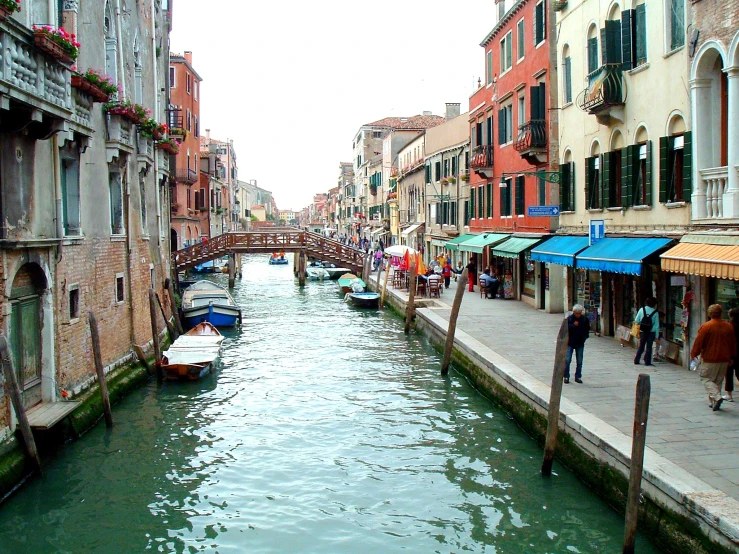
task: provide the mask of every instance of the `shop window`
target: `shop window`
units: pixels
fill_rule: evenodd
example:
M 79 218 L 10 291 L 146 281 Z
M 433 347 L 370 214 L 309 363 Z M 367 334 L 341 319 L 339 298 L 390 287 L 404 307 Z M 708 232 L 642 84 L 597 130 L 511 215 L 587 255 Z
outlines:
M 739 308 L 739 281 L 719 279 L 711 279 L 712 286 L 711 293 L 711 304 L 716 303 L 721 305 L 723 309 L 722 315 L 724 319 L 728 319 L 728 311 L 734 308 Z
M 664 203 L 675 202 L 690 202 L 692 190 L 692 171 L 692 132 L 686 132 L 680 136 L 660 137 L 660 174 L 659 178 L 660 202 Z
M 524 257 L 524 271 L 523 294 L 532 298 L 534 298 L 536 293 L 535 264 L 531 257 L 531 251 L 527 250 Z
M 669 282 L 667 289 L 667 300 L 665 308 L 665 327 L 664 336 L 671 341 L 681 345 L 684 343 L 684 330 L 688 323 L 689 312 L 683 306 L 683 302 L 686 292 L 687 281 L 685 275 L 675 275 L 671 274 L 668 276 Z
M 600 164 L 601 160 L 600 156 L 594 156 L 586 159 L 586 209 L 600 209 L 602 206 L 600 196 Z

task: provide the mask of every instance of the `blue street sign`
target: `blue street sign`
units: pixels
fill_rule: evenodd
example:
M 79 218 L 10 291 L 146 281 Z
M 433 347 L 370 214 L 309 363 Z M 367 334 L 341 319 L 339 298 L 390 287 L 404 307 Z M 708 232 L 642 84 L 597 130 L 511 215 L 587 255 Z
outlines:
M 555 217 L 559 216 L 560 208 L 557 206 L 528 206 L 528 217 Z
M 601 219 L 597 220 L 590 220 L 590 224 L 589 243 L 591 246 L 597 242 L 605 237 L 605 221 Z

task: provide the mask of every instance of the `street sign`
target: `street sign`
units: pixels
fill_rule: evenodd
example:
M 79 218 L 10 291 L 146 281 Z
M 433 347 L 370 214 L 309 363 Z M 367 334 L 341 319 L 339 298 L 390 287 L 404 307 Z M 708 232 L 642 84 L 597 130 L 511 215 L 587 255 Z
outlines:
M 528 217 L 555 217 L 559 216 L 560 210 L 559 206 L 528 206 Z
M 589 245 L 593 245 L 605 237 L 605 221 L 601 219 L 597 220 L 590 220 Z

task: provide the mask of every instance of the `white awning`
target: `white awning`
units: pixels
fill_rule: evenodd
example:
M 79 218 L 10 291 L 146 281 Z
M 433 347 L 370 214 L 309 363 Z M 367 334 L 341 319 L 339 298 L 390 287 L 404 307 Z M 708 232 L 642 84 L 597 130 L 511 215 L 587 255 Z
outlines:
M 386 234 L 389 234 L 389 231 L 383 228 L 379 228 L 374 230 L 371 232 L 371 237 L 374 238 L 378 238 Z
M 406 229 L 401 232 L 401 236 L 403 237 L 407 237 L 411 234 L 416 232 L 420 227 L 424 226 L 424 223 L 417 223 L 410 226 Z

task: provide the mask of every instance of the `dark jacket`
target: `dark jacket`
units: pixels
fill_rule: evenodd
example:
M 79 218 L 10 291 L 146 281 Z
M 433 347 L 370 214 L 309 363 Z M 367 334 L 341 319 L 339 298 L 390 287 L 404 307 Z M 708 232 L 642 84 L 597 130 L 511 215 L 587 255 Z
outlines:
M 477 274 L 477 269 L 475 263 L 471 261 L 471 262 L 468 263 L 466 267 L 468 271 L 468 274 L 473 276 Z
M 586 314 L 581 314 L 580 318 L 576 318 L 574 314 L 572 314 L 567 318 L 568 324 L 568 346 L 575 347 L 582 347 L 587 339 L 590 331 L 590 324 Z M 575 326 L 575 322 L 579 323 Z

